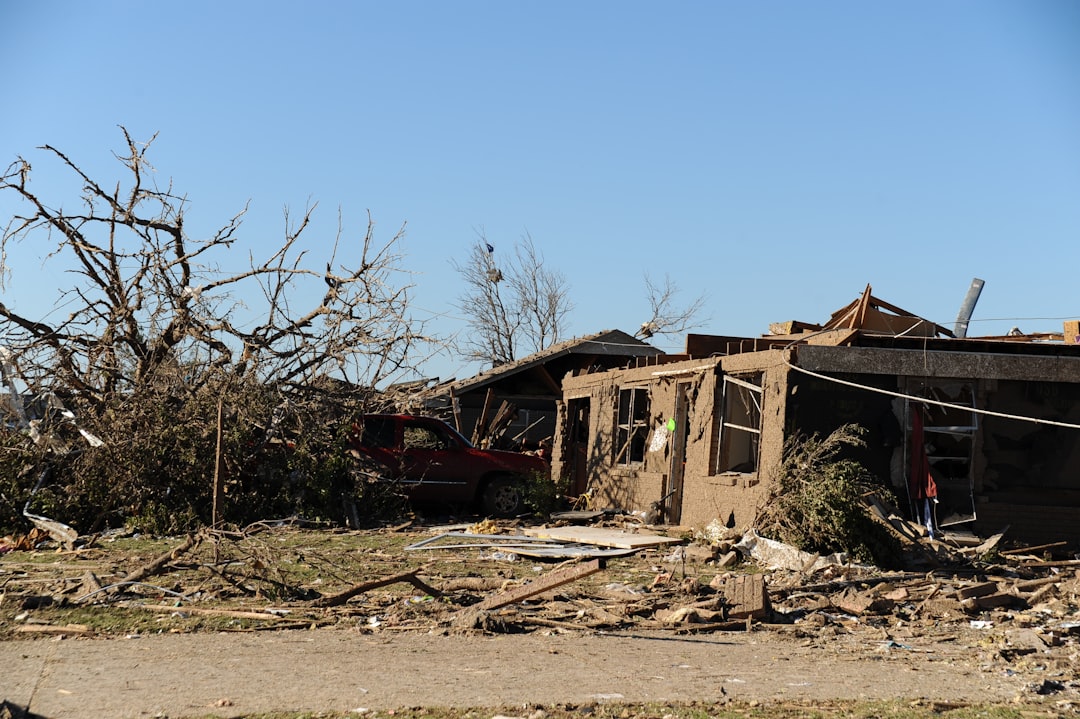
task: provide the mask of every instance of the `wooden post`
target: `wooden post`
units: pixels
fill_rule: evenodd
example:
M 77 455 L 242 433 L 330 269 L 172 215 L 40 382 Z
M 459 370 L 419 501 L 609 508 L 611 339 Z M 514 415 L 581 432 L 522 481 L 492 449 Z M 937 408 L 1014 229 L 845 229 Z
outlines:
M 224 393 L 219 396 L 217 409 L 215 463 L 213 482 L 212 517 L 211 526 L 216 529 L 220 527 L 220 514 L 223 505 L 222 464 L 223 424 L 223 409 Z M 214 560 L 216 564 L 219 560 L 219 547 L 215 538 L 214 547 Z
M 492 610 L 522 601 L 536 595 L 588 576 L 604 569 L 606 563 L 601 559 L 595 559 L 583 563 L 573 564 L 552 572 L 528 583 L 488 597 L 472 607 L 477 610 Z

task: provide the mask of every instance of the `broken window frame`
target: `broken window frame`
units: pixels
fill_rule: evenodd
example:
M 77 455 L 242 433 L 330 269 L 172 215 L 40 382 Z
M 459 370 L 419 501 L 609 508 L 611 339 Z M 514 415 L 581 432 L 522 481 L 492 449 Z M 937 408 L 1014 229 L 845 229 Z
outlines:
M 763 414 L 763 373 L 758 373 L 735 376 L 726 374 L 722 375 L 717 415 L 716 450 L 713 465 L 713 474 L 754 474 L 758 471 Z M 734 460 L 731 455 L 736 454 L 734 444 L 740 438 L 745 438 L 749 451 L 739 451 Z M 741 399 L 741 406 L 736 404 Z
M 644 463 L 648 440 L 650 402 L 649 391 L 645 386 L 619 388 L 615 411 L 614 452 L 612 465 L 626 467 L 640 466 Z

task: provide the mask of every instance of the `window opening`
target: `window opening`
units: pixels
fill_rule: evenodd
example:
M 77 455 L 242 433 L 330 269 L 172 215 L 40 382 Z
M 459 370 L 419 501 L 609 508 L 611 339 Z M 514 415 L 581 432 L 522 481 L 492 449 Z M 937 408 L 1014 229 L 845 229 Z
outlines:
M 435 450 L 448 449 L 451 445 L 449 437 L 426 426 L 412 425 L 405 425 L 404 430 L 404 445 L 406 449 Z
M 615 465 L 630 465 L 643 463 L 647 444 L 649 403 L 648 391 L 644 388 L 620 389 L 617 409 Z
M 751 377 L 739 378 L 724 374 L 718 433 L 718 449 L 715 467 L 715 473 L 731 472 L 752 473 L 757 471 L 762 415 L 762 376 L 758 374 Z
M 394 445 L 394 435 L 395 427 L 393 419 L 380 417 L 366 417 L 363 422 L 360 442 L 362 446 L 378 448 L 388 448 Z
M 974 521 L 976 517 L 974 494 L 974 466 L 975 442 L 979 427 L 978 415 L 966 408 L 976 408 L 976 389 L 973 382 L 957 381 L 924 386 L 911 392 L 950 406 L 907 402 L 908 422 L 906 464 L 907 484 L 913 517 L 933 531 L 938 528 Z M 924 471 L 917 463 L 924 461 L 929 477 L 922 477 Z

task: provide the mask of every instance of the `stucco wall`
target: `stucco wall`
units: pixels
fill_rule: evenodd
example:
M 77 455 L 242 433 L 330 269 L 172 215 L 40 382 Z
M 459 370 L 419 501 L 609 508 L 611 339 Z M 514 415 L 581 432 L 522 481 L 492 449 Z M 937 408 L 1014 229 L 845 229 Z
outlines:
M 565 400 L 589 398 L 588 476 L 599 500 L 594 505 L 646 512 L 667 493 L 672 469 L 673 436 L 663 437 L 638 466 L 613 468 L 619 388 L 646 387 L 649 393 L 649 437 L 675 416 L 678 397 L 687 397 L 687 437 L 679 517 L 669 511 L 667 521 L 698 528 L 716 519 L 737 527 L 751 526 L 781 460 L 785 437 L 797 431 L 825 433 L 848 421 L 866 426 L 868 445 L 856 458 L 881 479 L 892 478 L 901 508 L 907 506 L 903 458 L 906 450 L 891 433 L 900 430 L 903 442 L 910 429 L 885 426 L 900 400 L 893 393 L 919 394 L 924 385 L 962 383 L 974 386 L 976 407 L 1073 424 L 1080 423 L 1080 359 L 1076 358 L 876 348 L 802 346 L 792 350 L 769 350 L 572 377 L 564 380 Z M 974 498 L 977 520 L 960 527 L 995 532 L 1015 518 L 1011 535 L 1076 539 L 1075 518 L 1080 510 L 1080 482 L 1074 469 L 1080 453 L 1080 436 L 1073 427 L 1031 424 L 1011 417 L 982 417 L 971 440 L 971 475 L 974 491 L 961 487 L 970 507 Z M 760 377 L 762 408 L 757 472 L 715 473 L 723 375 Z M 553 471 L 564 471 L 564 447 L 556 441 Z M 785 363 L 796 350 L 800 367 L 822 374 L 816 378 Z
M 788 372 L 783 363 L 783 353 L 775 350 L 728 357 L 720 357 L 566 378 L 560 412 L 565 415 L 567 402 L 588 398 L 590 405 L 590 434 L 588 450 L 588 472 L 594 507 L 613 507 L 650 514 L 670 489 L 676 434 L 684 429 L 675 421 L 675 432 L 669 431 L 669 420 L 676 420 L 679 397 L 686 401 L 686 440 L 681 502 L 674 508 L 667 499 L 665 520 L 685 526 L 701 527 L 716 519 L 739 526 L 749 526 L 767 488 L 769 472 L 780 462 L 786 410 Z M 760 373 L 762 410 L 757 472 L 714 473 L 718 444 L 718 406 L 724 372 L 738 376 Z M 649 398 L 648 427 L 649 446 L 641 463 L 630 466 L 612 466 L 616 455 L 615 439 L 619 389 L 646 387 Z M 553 472 L 560 477 L 569 471 L 569 451 L 564 437 L 557 438 L 553 454 Z M 565 416 L 558 425 L 565 427 Z

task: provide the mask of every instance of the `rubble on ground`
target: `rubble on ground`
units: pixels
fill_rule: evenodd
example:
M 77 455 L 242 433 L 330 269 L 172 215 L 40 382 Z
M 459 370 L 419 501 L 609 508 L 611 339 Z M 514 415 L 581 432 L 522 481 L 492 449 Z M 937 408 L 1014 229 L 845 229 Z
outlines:
M 172 541 L 160 553 L 125 562 L 110 556 L 101 537 L 72 550 L 50 545 L 48 536 L 36 534 L 37 549 L 27 552 L 27 538 L 4 538 L 0 567 L 0 634 L 90 636 L 108 633 L 95 627 L 93 615 L 114 610 L 154 617 L 139 624 L 189 621 L 168 631 L 220 630 L 245 631 L 346 627 L 359 632 L 583 632 L 643 630 L 688 634 L 770 631 L 789 635 L 792 641 L 837 651 L 924 652 L 949 647 L 980 653 L 988 670 L 1031 674 L 1033 692 L 1080 697 L 1080 560 L 1062 553 L 1063 545 L 1009 547 L 1006 531 L 987 539 L 957 535 L 932 540 L 907 527 L 908 566 L 891 570 L 847 562 L 844 556 L 808 554 L 745 530 L 713 525 L 697 531 L 643 525 L 639 517 L 601 514 L 587 525 L 556 522 L 532 527 L 509 521 L 436 527 L 401 526 L 368 533 L 365 547 L 352 550 L 351 566 L 316 540 L 363 536 L 364 532 L 310 532 L 311 548 L 296 540 L 295 529 L 260 525 L 241 532 L 201 532 Z

